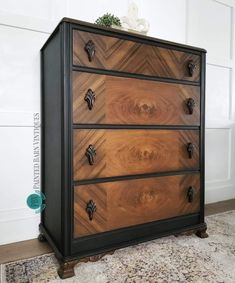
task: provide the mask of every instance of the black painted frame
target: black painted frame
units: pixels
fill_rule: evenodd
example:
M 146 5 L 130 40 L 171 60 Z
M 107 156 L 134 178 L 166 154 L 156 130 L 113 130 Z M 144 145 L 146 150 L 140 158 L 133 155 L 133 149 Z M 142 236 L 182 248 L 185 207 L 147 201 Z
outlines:
M 205 50 L 180 44 L 170 42 L 107 28 L 103 28 L 87 23 L 65 18 L 59 24 L 42 48 L 41 53 L 46 48 L 48 43 L 52 40 L 55 33 L 59 32 L 61 36 L 61 59 L 62 65 L 61 76 L 62 80 L 61 85 L 61 89 L 63 100 L 61 111 L 63 118 L 61 128 L 63 133 L 62 138 L 63 150 L 61 153 L 61 158 L 63 162 L 63 169 L 61 173 L 62 187 L 61 186 L 62 204 L 62 216 L 60 220 L 62 227 L 62 246 L 58 247 L 50 234 L 44 224 L 44 212 L 41 216 L 40 230 L 44 234 L 54 250 L 58 258 L 63 261 L 68 261 L 105 252 L 144 241 L 172 234 L 177 234 L 189 230 L 205 229 L 206 225 L 204 219 L 204 205 L 205 183 L 204 163 L 205 109 Z M 73 124 L 72 117 L 72 93 L 71 88 L 73 71 L 95 72 L 101 74 L 107 74 L 117 76 L 126 76 L 140 79 L 155 80 L 164 82 L 188 84 L 200 86 L 200 99 L 201 117 L 200 126 L 161 126 L 155 125 L 151 126 L 135 125 L 113 125 Z M 187 174 L 197 174 L 200 172 L 201 179 L 201 194 L 200 213 L 193 214 L 129 227 L 76 239 L 73 239 L 73 204 L 74 186 L 91 183 L 116 181 L 120 180 L 174 175 Z M 84 128 L 122 128 L 167 129 L 200 129 L 200 166 L 199 170 L 180 171 L 127 176 L 113 177 L 79 181 L 73 181 L 73 129 L 81 129 Z M 73 47 L 73 29 L 96 33 L 144 43 L 191 53 L 201 56 L 201 67 L 200 82 L 195 82 L 142 75 L 90 68 L 78 66 L 74 66 L 72 61 Z M 43 138 L 45 134 L 43 125 L 44 121 L 43 98 L 44 94 L 44 84 L 43 67 L 41 69 L 41 83 L 42 101 L 41 105 L 42 121 L 42 142 L 41 146 L 42 158 L 42 187 L 44 175 L 43 160 L 45 144 Z M 41 66 L 43 66 L 43 55 L 41 56 Z

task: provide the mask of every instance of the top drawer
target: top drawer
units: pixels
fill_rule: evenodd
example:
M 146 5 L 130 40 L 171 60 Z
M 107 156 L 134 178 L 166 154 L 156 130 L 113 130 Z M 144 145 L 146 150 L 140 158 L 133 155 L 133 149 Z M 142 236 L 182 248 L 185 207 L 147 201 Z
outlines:
M 200 81 L 200 56 L 189 53 L 174 50 L 136 42 L 97 34 L 74 30 L 73 33 L 73 64 L 76 65 L 111 70 L 138 74 L 191 81 Z

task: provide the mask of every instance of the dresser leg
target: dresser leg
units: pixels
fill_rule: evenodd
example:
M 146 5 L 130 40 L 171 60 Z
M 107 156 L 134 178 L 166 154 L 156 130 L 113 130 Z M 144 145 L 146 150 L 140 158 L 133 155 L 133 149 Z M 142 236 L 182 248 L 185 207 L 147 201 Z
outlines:
M 58 274 L 62 280 L 63 279 L 64 279 L 72 277 L 75 275 L 74 270 L 74 266 L 80 261 L 76 260 L 72 260 L 74 261 L 62 262 L 60 262 L 60 266 L 58 270 Z
M 175 234 L 173 235 L 176 237 L 183 236 L 181 235 L 189 236 L 193 234 L 194 234 L 200 238 L 207 238 L 208 236 L 207 232 L 206 234 L 207 226 L 205 222 L 203 225 L 203 226 L 197 229 L 190 230 L 183 232 Z
M 195 232 L 196 236 L 198 236 L 200 238 L 207 238 L 208 236 L 207 232 L 206 234 L 207 226 L 205 225 L 206 226 L 199 229 Z
M 74 266 L 79 262 L 95 262 L 99 260 L 104 256 L 108 254 L 110 254 L 110 255 L 114 253 L 114 250 L 100 254 L 92 256 L 90 256 L 76 260 L 64 262 L 60 260 L 59 259 L 60 265 L 58 272 L 60 278 L 64 279 L 72 277 L 75 275 L 74 270 Z
M 42 233 L 41 232 L 38 236 L 38 241 L 41 242 L 45 242 L 46 240 L 46 238 L 44 234 Z

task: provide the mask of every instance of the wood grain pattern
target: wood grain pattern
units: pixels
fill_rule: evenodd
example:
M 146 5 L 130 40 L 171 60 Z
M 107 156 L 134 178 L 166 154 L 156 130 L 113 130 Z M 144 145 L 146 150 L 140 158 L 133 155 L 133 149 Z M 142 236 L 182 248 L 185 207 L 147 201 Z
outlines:
M 120 71 L 139 74 L 163 77 L 192 81 L 200 81 L 200 56 L 170 49 L 163 48 L 152 45 L 143 44 L 128 40 L 123 40 L 118 38 L 75 30 L 73 32 L 73 64 L 75 65 L 91 67 L 110 70 Z M 91 39 L 95 44 L 96 50 L 95 55 L 92 61 L 89 61 L 87 53 L 84 48 L 86 44 Z M 196 64 L 196 68 L 192 77 L 189 76 L 188 65 L 189 61 L 193 61 L 194 64 Z
M 165 177 L 149 178 L 136 180 L 120 181 L 78 186 L 74 188 L 74 238 L 107 231 L 115 229 L 149 222 L 178 216 L 198 212 L 200 207 L 200 174 L 182 175 Z M 86 212 L 86 204 L 92 199 L 96 203 L 97 209 L 91 222 Z M 188 203 L 187 192 L 190 186 L 193 186 L 195 190 L 194 198 L 192 203 Z
M 200 125 L 200 87 L 187 85 L 167 83 L 111 76 L 92 74 L 87 73 L 73 72 L 73 123 L 90 124 L 142 124 L 151 125 L 155 124 L 162 125 Z M 84 99 L 89 88 L 95 92 L 96 98 L 92 110 L 89 110 L 87 102 Z M 189 98 L 193 99 L 195 103 L 193 114 L 189 115 L 189 110 L 186 103 Z
M 74 180 L 90 179 L 95 178 L 117 176 L 137 174 L 142 174 L 156 172 L 190 169 L 198 169 L 199 165 L 199 130 L 124 130 L 116 129 L 112 130 L 94 129 L 89 130 L 83 129 L 81 130 L 74 130 L 74 155 L 73 165 L 74 171 Z M 96 149 L 95 163 L 91 166 L 85 154 L 87 148 L 91 143 Z M 194 143 L 194 151 L 193 158 L 189 159 L 187 151 L 187 143 Z

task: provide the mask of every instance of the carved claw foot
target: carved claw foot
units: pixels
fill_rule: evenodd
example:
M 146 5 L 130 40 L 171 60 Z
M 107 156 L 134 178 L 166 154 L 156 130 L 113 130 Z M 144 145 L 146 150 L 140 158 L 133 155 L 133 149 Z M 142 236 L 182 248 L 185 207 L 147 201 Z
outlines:
M 89 261 L 94 262 L 100 260 L 104 255 L 108 254 L 112 254 L 114 253 L 114 249 L 113 251 L 111 251 L 104 253 L 92 256 L 90 256 L 77 260 L 70 261 L 64 262 L 63 262 L 59 260 L 60 264 L 60 267 L 58 271 L 58 276 L 59 274 L 60 278 L 64 279 L 72 277 L 75 275 L 74 270 L 74 266 L 79 262 L 87 262 Z
M 78 262 L 78 260 L 74 260 L 74 261 L 65 262 L 61 262 L 60 264 L 60 268 L 58 270 L 58 274 L 62 280 L 63 279 L 64 279 L 72 277 L 75 275 L 74 271 L 74 267 Z
M 196 233 L 196 237 L 197 236 L 200 238 L 207 238 L 208 236 L 207 232 L 206 234 L 207 227 L 204 227 L 196 231 L 195 235 Z
M 45 242 L 46 240 L 46 239 L 43 233 L 40 233 L 38 236 L 38 241 L 41 242 Z
M 207 227 L 205 223 L 204 223 L 202 227 L 195 229 L 189 230 L 187 231 L 174 234 L 175 237 L 184 236 L 191 236 L 193 234 L 197 234 L 195 235 L 199 237 L 200 238 L 207 238 L 208 236 L 207 232 L 206 234 Z

